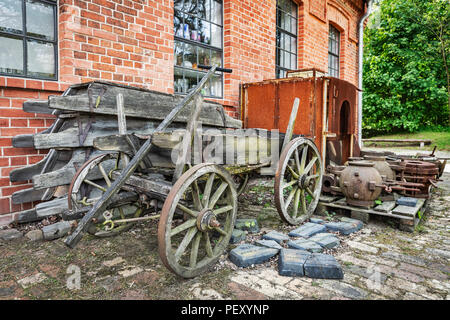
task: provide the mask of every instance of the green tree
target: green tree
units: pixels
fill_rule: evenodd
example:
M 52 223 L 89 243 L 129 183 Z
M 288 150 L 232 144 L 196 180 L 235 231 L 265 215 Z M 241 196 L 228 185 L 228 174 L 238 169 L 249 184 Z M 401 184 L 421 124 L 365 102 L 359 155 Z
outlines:
M 384 0 L 380 2 L 379 11 L 374 16 L 376 22 L 371 21 L 365 31 L 363 118 L 364 135 L 396 131 L 408 131 L 412 132 L 424 127 L 449 124 L 450 106 L 449 49 L 450 29 L 449 25 L 450 17 L 450 2 L 446 0 Z

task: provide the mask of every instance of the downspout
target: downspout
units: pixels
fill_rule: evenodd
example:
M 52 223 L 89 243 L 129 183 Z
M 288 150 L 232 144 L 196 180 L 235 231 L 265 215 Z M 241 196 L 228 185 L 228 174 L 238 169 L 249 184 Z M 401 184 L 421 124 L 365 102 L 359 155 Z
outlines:
M 359 49 L 358 56 L 359 63 L 358 70 L 358 90 L 359 88 L 358 95 L 358 143 L 361 149 L 362 145 L 362 103 L 363 91 L 362 93 L 363 85 L 363 50 L 364 46 L 363 39 L 363 34 L 364 24 L 366 20 L 372 12 L 372 8 L 373 0 L 368 0 L 367 12 L 364 15 L 360 20 L 359 25 L 359 46 L 358 51 Z

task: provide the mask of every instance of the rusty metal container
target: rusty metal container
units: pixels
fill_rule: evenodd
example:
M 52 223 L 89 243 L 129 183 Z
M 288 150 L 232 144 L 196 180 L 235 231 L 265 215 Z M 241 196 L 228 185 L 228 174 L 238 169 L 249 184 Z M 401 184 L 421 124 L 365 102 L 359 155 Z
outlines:
M 381 193 L 382 189 L 380 186 L 382 182 L 382 178 L 377 169 L 375 169 L 373 162 L 363 161 L 350 161 L 348 166 L 340 173 L 340 187 L 346 198 L 347 203 L 351 205 L 363 207 L 372 207 L 375 201 Z
M 386 160 L 386 156 L 371 156 L 367 155 L 363 157 L 365 158 L 364 159 L 374 163 L 374 166 L 378 171 L 382 177 L 385 176 L 385 179 L 390 180 L 395 180 L 395 173 L 391 168 L 389 164 Z

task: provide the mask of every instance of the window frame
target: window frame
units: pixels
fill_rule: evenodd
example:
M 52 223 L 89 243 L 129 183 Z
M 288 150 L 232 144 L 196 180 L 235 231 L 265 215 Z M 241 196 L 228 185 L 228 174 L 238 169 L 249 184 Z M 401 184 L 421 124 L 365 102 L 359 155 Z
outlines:
M 291 13 L 285 12 L 278 4 L 278 0 L 276 2 L 276 38 L 279 32 L 281 37 L 281 32 L 290 37 L 294 37 L 296 41 L 295 52 L 288 51 L 278 46 L 277 41 L 275 41 L 276 48 L 275 53 L 275 77 L 280 79 L 279 74 L 281 70 L 285 72 L 297 69 L 298 59 L 298 11 L 299 7 L 297 3 L 293 0 L 289 0 L 296 8 L 296 17 L 292 16 Z M 294 34 L 284 29 L 279 26 L 279 10 L 286 14 L 290 17 L 295 19 L 296 25 L 295 29 L 296 33 Z M 287 51 L 290 55 L 295 54 L 295 65 L 294 69 L 289 69 L 283 66 L 281 66 L 277 63 L 282 59 L 280 53 L 283 53 Z
M 329 76 L 339 78 L 340 76 L 340 66 L 341 44 L 341 31 L 331 24 L 329 24 L 329 34 L 328 39 L 329 43 L 328 50 L 328 74 Z M 334 56 L 337 60 L 337 69 L 332 68 L 330 64 L 330 56 Z M 337 46 L 337 50 L 333 53 L 332 48 L 330 45 L 331 42 L 334 42 Z M 337 39 L 335 40 L 331 38 L 332 32 L 333 31 L 336 35 L 337 33 Z M 337 72 L 337 76 L 333 75 L 330 71 L 330 70 L 336 72 Z
M 224 60 L 224 0 L 220 0 L 222 17 L 221 18 L 220 25 L 212 21 L 212 16 L 210 16 L 210 20 L 207 20 L 196 15 L 188 13 L 182 10 L 178 10 L 174 8 L 174 14 L 176 10 L 180 12 L 184 15 L 188 15 L 195 18 L 205 21 L 212 25 L 220 27 L 222 31 L 220 40 L 221 42 L 221 48 L 217 47 L 210 44 L 209 45 L 198 41 L 192 40 L 177 36 L 174 32 L 174 51 L 175 49 L 175 42 L 186 44 L 211 50 L 220 53 L 221 65 L 223 68 Z M 174 76 L 175 74 L 175 70 L 178 69 L 184 71 L 191 71 L 199 73 L 205 75 L 208 71 L 198 68 L 189 68 L 182 66 L 176 65 L 175 58 L 175 51 L 174 53 Z M 205 95 L 205 98 L 216 99 L 224 99 L 224 77 L 222 72 L 216 72 L 215 75 L 220 76 L 221 82 L 221 88 L 220 95 L 215 96 L 209 95 Z M 185 95 L 189 92 L 177 92 L 176 93 L 174 89 L 174 93 L 180 95 Z M 209 79 L 210 87 L 211 89 L 212 80 L 213 79 Z M 184 0 L 183 0 L 181 7 L 184 8 Z M 201 79 L 202 78 L 197 78 L 197 84 Z M 185 74 L 183 71 L 183 79 L 185 79 Z M 184 25 L 184 17 L 182 23 Z M 213 56 L 211 54 L 210 58 Z M 174 88 L 175 90 L 175 83 Z M 198 60 L 198 54 L 197 57 Z
M 58 81 L 58 64 L 59 60 L 58 53 L 58 5 L 57 0 L 34 0 L 34 1 L 47 4 L 53 6 L 54 35 L 54 39 L 52 40 L 45 39 L 28 35 L 27 34 L 27 27 L 26 20 L 27 16 L 26 9 L 26 4 L 27 0 L 20 0 L 22 3 L 22 33 L 8 32 L 0 30 L 0 37 L 10 38 L 18 40 L 22 40 L 23 58 L 23 74 L 13 74 L 0 72 L 0 76 L 21 78 L 41 80 Z M 54 60 L 55 58 L 54 72 L 55 76 L 53 77 L 36 76 L 28 75 L 28 45 L 27 47 L 28 40 L 33 40 L 41 42 L 49 43 L 53 44 L 54 48 Z

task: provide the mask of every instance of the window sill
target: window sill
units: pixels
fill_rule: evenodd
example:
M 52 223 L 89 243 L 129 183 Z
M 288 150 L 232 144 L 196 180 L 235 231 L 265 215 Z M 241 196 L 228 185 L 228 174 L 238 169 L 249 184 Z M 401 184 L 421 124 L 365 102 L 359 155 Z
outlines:
M 63 83 L 59 81 L 55 81 L 24 78 L 14 77 L 0 76 L 0 87 L 26 89 L 61 92 L 65 90 L 69 87 L 69 84 Z

